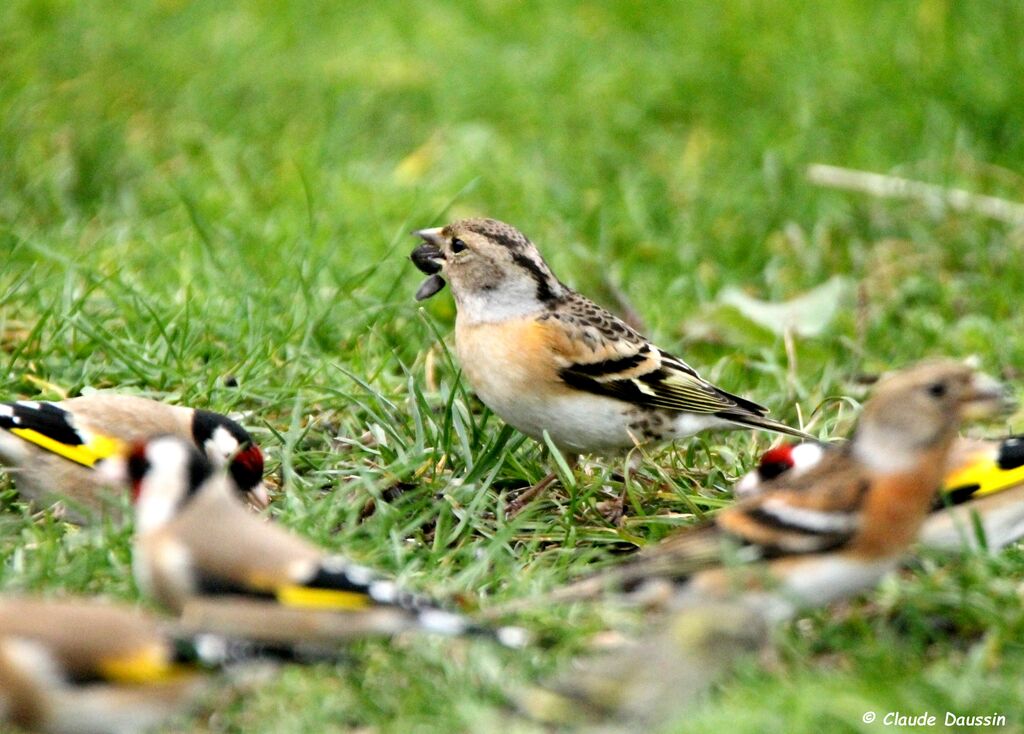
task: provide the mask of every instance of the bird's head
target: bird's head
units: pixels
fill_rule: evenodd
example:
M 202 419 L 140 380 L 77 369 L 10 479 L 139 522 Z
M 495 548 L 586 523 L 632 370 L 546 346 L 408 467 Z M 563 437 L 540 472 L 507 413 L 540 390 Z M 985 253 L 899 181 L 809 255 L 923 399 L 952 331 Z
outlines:
M 192 431 L 195 444 L 203 449 L 207 458 L 217 466 L 227 466 L 240 497 L 261 510 L 269 506 L 269 494 L 263 482 L 264 466 L 263 454 L 249 433 L 235 421 L 218 413 L 196 409 L 192 423 Z
M 214 473 L 214 467 L 192 443 L 175 436 L 167 435 L 132 444 L 123 456 L 106 459 L 96 468 L 107 482 L 130 487 L 135 508 L 137 528 L 144 531 L 160 527 L 172 519 L 191 497 L 195 496 Z
M 872 397 L 865 405 L 853 438 L 855 449 L 861 458 L 875 464 L 895 466 L 909 461 L 916 452 L 928 450 L 952 440 L 963 421 L 991 416 L 1011 408 L 1013 403 L 1003 385 L 967 364 L 953 361 L 935 361 L 924 363 L 893 374 L 880 381 Z
M 412 252 L 411 259 L 418 268 L 430 276 L 421 286 L 416 295 L 418 301 L 429 298 L 443 288 L 446 281 L 450 283 L 460 315 L 474 321 L 497 321 L 535 312 L 564 297 L 568 290 L 554 275 L 537 249 L 527 237 L 511 225 L 492 219 L 473 218 L 460 220 L 443 227 L 414 231 L 424 242 Z
M 764 491 L 766 484 L 783 475 L 790 477 L 797 476 L 818 465 L 825 454 L 825 447 L 821 444 L 809 442 L 797 444 L 785 442 L 763 453 L 756 468 L 743 477 L 733 487 L 734 496 L 741 499 L 756 495 Z

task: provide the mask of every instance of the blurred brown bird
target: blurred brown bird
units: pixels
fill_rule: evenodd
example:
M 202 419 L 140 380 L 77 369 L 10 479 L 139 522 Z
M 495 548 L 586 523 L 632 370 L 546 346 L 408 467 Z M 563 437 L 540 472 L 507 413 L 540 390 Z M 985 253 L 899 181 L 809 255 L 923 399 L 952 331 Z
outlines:
M 981 543 L 993 550 L 1001 548 L 1024 536 L 1024 436 L 1011 436 L 1000 440 L 986 440 L 959 438 L 954 442 L 940 493 L 933 503 L 932 511 L 922 526 L 918 540 L 925 547 L 954 552 L 978 547 Z M 763 455 L 756 469 L 744 476 L 735 486 L 734 492 L 739 499 L 755 496 L 771 488 L 775 479 L 785 474 L 788 481 L 819 463 L 831 452 L 839 450 L 838 444 L 780 444 Z
M 669 591 L 675 603 L 740 596 L 761 599 L 770 617 L 787 617 L 798 607 L 826 604 L 870 586 L 895 565 L 916 536 L 929 511 L 941 482 L 956 432 L 964 419 L 990 414 L 1007 406 L 1006 392 L 992 380 L 957 362 L 926 363 L 883 379 L 864 409 L 852 438 L 838 450 L 828 452 L 818 465 L 790 478 L 782 474 L 761 494 L 719 511 L 709 524 L 681 531 L 640 553 L 639 557 L 554 593 L 556 599 L 594 595 L 609 587 Z

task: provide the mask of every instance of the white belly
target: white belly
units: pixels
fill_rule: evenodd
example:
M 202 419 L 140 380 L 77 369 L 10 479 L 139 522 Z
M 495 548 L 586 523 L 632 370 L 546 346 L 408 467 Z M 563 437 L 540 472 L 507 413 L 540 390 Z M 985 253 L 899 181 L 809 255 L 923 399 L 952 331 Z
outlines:
M 798 572 L 791 574 L 780 591 L 792 596 L 796 604 L 810 607 L 824 605 L 852 595 L 873 586 L 897 565 L 897 560 L 862 561 L 846 558 L 837 554 L 824 556 L 801 566 Z
M 791 619 L 799 610 L 820 607 L 851 596 L 876 585 L 880 579 L 897 565 L 897 560 L 858 561 L 835 554 L 828 554 L 815 558 L 809 557 L 774 588 L 743 593 L 743 605 L 755 609 L 772 623 Z M 680 609 L 705 602 L 709 599 L 722 600 L 721 580 L 716 579 L 708 583 L 706 578 L 698 575 L 679 592 L 673 602 L 673 608 Z
M 762 593 L 766 616 L 775 621 L 783 621 L 791 618 L 801 609 L 816 608 L 851 596 L 876 585 L 880 579 L 897 565 L 895 561 L 860 562 L 835 555 L 827 555 L 803 566 L 790 576 L 785 583 L 773 591 Z
M 979 548 L 979 544 L 973 516 L 975 512 L 981 520 L 985 540 L 989 549 L 995 551 L 1015 541 L 1024 535 L 1024 498 L 1011 497 L 1009 493 L 1018 494 L 1020 490 L 1005 490 L 1004 493 L 984 497 L 962 506 L 950 508 L 931 514 L 924 524 L 919 536 L 920 542 L 925 546 L 953 552 Z
M 484 403 L 513 427 L 542 442 L 546 430 L 555 445 L 564 450 L 576 453 L 596 452 L 626 448 L 633 445 L 627 426 L 626 407 L 619 401 L 598 396 L 590 397 L 559 396 L 546 398 L 536 394 L 523 395 L 516 401 L 506 401 L 495 395 L 486 395 L 480 391 L 479 396 Z
M 545 430 L 558 448 L 575 453 L 605 452 L 632 448 L 636 444 L 685 437 L 710 428 L 727 427 L 728 422 L 709 416 L 657 413 L 648 417 L 657 435 L 645 434 L 642 424 L 646 418 L 631 405 L 615 399 L 581 393 L 546 397 L 535 393 L 524 393 L 514 400 L 508 400 L 500 393 L 490 394 L 484 389 L 478 391 L 479 398 L 498 415 L 515 428 L 538 440 L 542 440 Z

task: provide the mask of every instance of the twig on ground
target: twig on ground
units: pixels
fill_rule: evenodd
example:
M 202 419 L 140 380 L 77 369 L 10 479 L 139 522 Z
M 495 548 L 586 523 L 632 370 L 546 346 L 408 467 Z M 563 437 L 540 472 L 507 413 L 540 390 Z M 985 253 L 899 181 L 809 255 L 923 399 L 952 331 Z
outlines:
M 807 177 L 812 183 L 827 187 L 860 192 L 882 198 L 897 198 L 917 201 L 933 206 L 944 206 L 954 211 L 974 213 L 1011 224 L 1024 225 L 1024 204 L 986 195 L 975 194 L 964 189 L 944 187 L 904 178 L 821 164 L 813 164 L 807 168 Z

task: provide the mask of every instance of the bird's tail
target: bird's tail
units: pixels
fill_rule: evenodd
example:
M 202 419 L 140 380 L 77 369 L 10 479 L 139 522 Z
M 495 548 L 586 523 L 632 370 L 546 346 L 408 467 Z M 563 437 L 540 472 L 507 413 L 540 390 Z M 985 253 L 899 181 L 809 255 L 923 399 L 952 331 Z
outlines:
M 175 637 L 174 641 L 176 654 L 175 661 L 181 668 L 216 669 L 257 660 L 268 659 L 289 661 L 293 658 L 291 651 L 285 652 L 284 646 L 252 641 L 239 638 L 231 638 L 218 634 L 200 633 L 192 635 L 182 635 Z
M 337 660 L 340 655 L 337 649 L 303 640 L 290 640 L 282 641 L 245 637 L 244 625 L 236 624 L 230 634 L 194 631 L 190 632 L 178 631 L 173 637 L 176 667 L 182 671 L 195 670 L 203 671 L 216 670 L 255 663 L 291 663 L 306 664 Z
M 517 627 L 491 626 L 477 622 L 462 614 L 449 609 L 441 602 L 429 596 L 412 592 L 364 567 L 339 557 L 324 559 L 306 583 L 283 586 L 276 591 L 276 598 L 284 607 L 329 612 L 351 612 L 362 611 L 366 617 L 375 616 L 381 620 L 381 633 L 396 632 L 406 628 L 416 628 L 433 633 L 451 636 L 472 636 L 489 638 L 506 647 L 519 648 L 526 644 L 528 636 L 525 631 Z
M 819 442 L 818 438 L 801 430 L 797 429 L 763 415 L 738 412 L 723 411 L 717 414 L 719 417 L 745 427 L 763 430 L 796 437 L 806 441 Z

